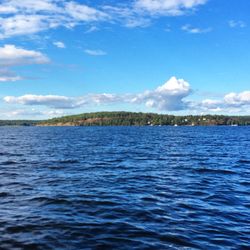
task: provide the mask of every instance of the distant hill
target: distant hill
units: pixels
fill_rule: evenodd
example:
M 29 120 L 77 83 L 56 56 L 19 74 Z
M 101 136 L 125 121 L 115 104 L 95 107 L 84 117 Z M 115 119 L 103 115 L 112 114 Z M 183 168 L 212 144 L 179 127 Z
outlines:
M 39 122 L 35 122 L 34 125 L 45 126 L 142 126 L 149 125 L 153 126 L 162 125 L 188 125 L 192 126 L 199 125 L 203 126 L 214 125 L 250 125 L 250 116 L 233 116 L 211 115 L 194 116 L 190 115 L 186 116 L 179 116 L 149 113 L 120 112 L 97 112 L 95 113 L 86 113 L 77 115 L 67 116 L 59 118 L 55 118 Z
M 33 126 L 37 124 L 38 122 L 39 121 L 29 120 L 0 120 L 0 126 Z
M 0 120 L 0 126 L 146 126 L 173 125 L 201 126 L 224 125 L 237 125 L 241 126 L 250 125 L 250 116 L 233 116 L 211 115 L 194 116 L 190 115 L 186 116 L 178 116 L 161 114 L 149 113 L 121 112 L 97 112 L 95 113 L 87 113 L 76 115 L 67 116 L 40 121 L 30 120 Z

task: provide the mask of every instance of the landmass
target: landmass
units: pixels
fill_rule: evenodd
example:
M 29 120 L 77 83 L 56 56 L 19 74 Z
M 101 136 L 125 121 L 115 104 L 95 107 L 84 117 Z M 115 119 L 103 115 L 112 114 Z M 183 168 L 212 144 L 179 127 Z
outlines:
M 67 116 L 45 120 L 39 121 L 29 120 L 0 120 L 0 126 L 162 126 L 166 125 L 177 126 L 214 126 L 218 125 L 239 126 L 245 126 L 250 125 L 250 116 L 235 116 L 213 115 L 195 115 L 177 116 L 164 114 L 148 113 L 122 112 L 96 112 L 94 113 L 87 113 L 76 115 Z
M 0 126 L 34 126 L 39 123 L 40 123 L 40 121 L 32 120 L 0 120 Z

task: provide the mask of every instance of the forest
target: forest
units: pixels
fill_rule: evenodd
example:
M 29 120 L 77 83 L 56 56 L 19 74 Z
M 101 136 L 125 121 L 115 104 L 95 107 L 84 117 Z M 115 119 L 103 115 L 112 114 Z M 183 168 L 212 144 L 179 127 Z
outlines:
M 241 126 L 250 125 L 250 116 L 234 116 L 212 115 L 205 115 L 195 116 L 191 115 L 183 116 L 177 116 L 164 114 L 146 113 L 124 112 L 97 112 L 95 113 L 86 113 L 77 115 L 67 116 L 59 118 L 55 118 L 35 123 L 36 125 L 47 126 L 110 126 L 165 126 L 163 125 L 182 126 L 184 125 L 189 126 L 198 126 L 221 125 L 228 125 Z
M 148 113 L 122 112 L 96 112 L 94 113 L 87 113 L 62 117 L 39 121 L 35 120 L 0 120 L 0 126 L 162 126 L 166 125 L 175 126 L 205 126 L 220 125 L 239 126 L 243 126 L 250 125 L 250 116 L 235 116 L 213 115 L 195 115 L 177 116 L 164 114 Z

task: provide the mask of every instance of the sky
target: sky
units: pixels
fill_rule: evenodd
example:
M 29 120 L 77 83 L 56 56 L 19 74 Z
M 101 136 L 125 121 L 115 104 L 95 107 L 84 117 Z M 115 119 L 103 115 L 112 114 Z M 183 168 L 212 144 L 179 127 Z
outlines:
M 44 119 L 66 115 L 98 111 L 120 111 L 151 112 L 180 115 L 187 114 L 207 114 L 250 115 L 250 0 L 98 0 L 0 0 L 0 119 Z

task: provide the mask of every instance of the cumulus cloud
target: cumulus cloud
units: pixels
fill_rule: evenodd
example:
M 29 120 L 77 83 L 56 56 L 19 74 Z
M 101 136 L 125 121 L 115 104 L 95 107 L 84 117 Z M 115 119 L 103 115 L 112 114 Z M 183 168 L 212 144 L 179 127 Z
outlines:
M 65 44 L 63 42 L 59 41 L 55 42 L 54 41 L 53 45 L 59 48 L 66 48 Z
M 137 103 L 144 103 L 147 105 L 146 106 L 154 108 L 158 110 L 165 111 L 175 111 L 185 109 L 186 105 L 185 101 L 182 100 L 191 93 L 191 89 L 189 83 L 182 79 L 178 79 L 175 77 L 171 77 L 166 83 L 161 86 L 160 86 L 153 91 L 147 91 L 141 94 L 138 94 L 132 101 L 132 102 Z
M 85 53 L 92 56 L 103 56 L 108 54 L 104 51 L 102 50 L 93 50 L 88 49 L 84 50 Z
M 196 34 L 207 33 L 213 30 L 210 28 L 205 28 L 205 29 L 194 27 L 190 25 L 186 24 L 188 25 L 181 26 L 183 27 L 181 29 L 186 32 L 192 34 Z
M 132 94 L 126 94 L 122 95 L 105 93 L 101 94 L 90 94 L 80 97 L 71 97 L 52 95 L 31 95 L 31 94 L 18 97 L 12 96 L 8 96 L 4 97 L 4 102 L 11 104 L 18 104 L 36 106 L 40 105 L 60 109 L 67 109 L 78 108 L 87 105 L 97 104 L 98 105 L 107 104 L 122 103 L 139 104 L 143 104 L 149 107 L 154 108 L 161 111 L 175 111 L 185 109 L 187 104 L 183 99 L 189 95 L 191 91 L 189 83 L 182 79 L 178 79 L 175 77 L 173 77 L 163 85 L 159 87 L 152 91 L 145 91 L 144 93 Z
M 78 109 L 82 107 L 86 107 L 100 105 L 126 104 L 135 105 L 144 105 L 157 111 L 165 112 L 170 111 L 177 111 L 184 110 L 193 112 L 222 113 L 234 113 L 249 112 L 250 108 L 250 91 L 246 91 L 239 93 L 232 93 L 226 94 L 221 100 L 211 99 L 207 99 L 200 101 L 191 101 L 189 97 L 193 93 L 190 84 L 183 79 L 179 79 L 175 77 L 171 77 L 167 82 L 153 90 L 148 90 L 141 93 L 133 94 L 112 94 L 108 93 L 96 94 L 89 94 L 77 97 L 73 97 L 54 95 L 34 95 L 30 94 L 17 97 L 15 96 L 7 96 L 3 98 L 5 103 L 12 104 L 30 106 L 42 106 L 62 112 L 67 109 Z

